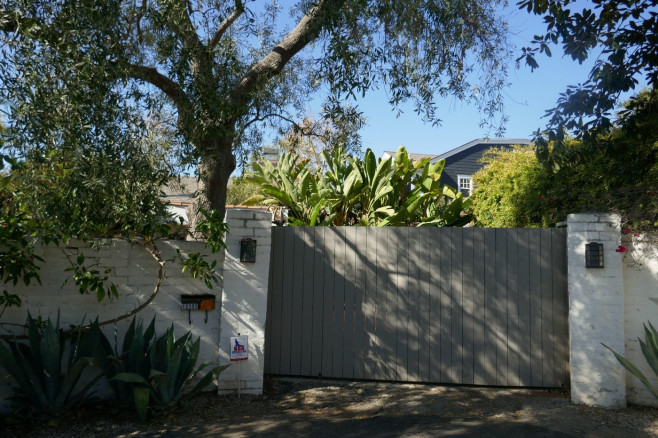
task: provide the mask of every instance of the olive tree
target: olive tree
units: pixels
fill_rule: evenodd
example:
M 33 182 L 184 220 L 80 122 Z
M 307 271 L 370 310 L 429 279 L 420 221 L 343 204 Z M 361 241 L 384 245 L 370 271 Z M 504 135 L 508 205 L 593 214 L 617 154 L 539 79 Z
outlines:
M 114 132 L 134 128 L 150 120 L 168 124 L 176 132 L 177 150 L 185 163 L 198 164 L 208 207 L 223 217 L 227 182 L 243 149 L 260 143 L 264 129 L 299 120 L 312 92 L 327 90 L 324 109 L 330 118 L 343 113 L 345 99 L 361 96 L 370 88 L 385 87 L 394 108 L 411 101 L 422 118 L 433 123 L 441 122 L 435 98 L 450 96 L 476 102 L 486 116 L 501 110 L 501 89 L 505 84 L 508 50 L 505 24 L 498 14 L 499 0 L 445 2 L 434 0 L 303 0 L 289 3 L 287 13 L 278 2 L 178 0 L 5 0 L 0 7 L 0 97 L 7 101 L 7 146 L 17 151 L 74 148 L 90 144 L 113 145 Z

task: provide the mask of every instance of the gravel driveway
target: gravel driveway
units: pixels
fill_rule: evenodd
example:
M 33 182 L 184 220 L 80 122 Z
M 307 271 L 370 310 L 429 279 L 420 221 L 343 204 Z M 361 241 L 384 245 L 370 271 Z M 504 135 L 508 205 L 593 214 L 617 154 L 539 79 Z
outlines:
M 279 378 L 266 380 L 266 390 L 264 396 L 217 396 L 212 393 L 203 394 L 187 412 L 144 424 L 139 422 L 131 415 L 113 412 L 111 406 L 101 405 L 88 409 L 80 419 L 53 427 L 4 427 L 0 435 L 10 437 L 214 437 L 263 437 L 267 436 L 356 437 L 368 436 L 393 437 L 475 436 L 480 437 L 643 437 L 658 436 L 658 409 L 632 406 L 625 410 L 609 410 L 573 405 L 565 394 L 540 390 L 530 390 L 355 382 Z

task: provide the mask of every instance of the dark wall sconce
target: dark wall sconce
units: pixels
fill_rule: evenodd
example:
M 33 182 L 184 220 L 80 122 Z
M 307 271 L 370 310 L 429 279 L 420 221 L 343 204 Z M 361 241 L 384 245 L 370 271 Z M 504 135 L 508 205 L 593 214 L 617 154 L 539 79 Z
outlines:
M 603 243 L 591 242 L 586 245 L 585 257 L 586 259 L 586 268 L 604 268 Z
M 249 238 L 243 238 L 240 243 L 240 262 L 247 263 L 256 263 L 256 240 Z

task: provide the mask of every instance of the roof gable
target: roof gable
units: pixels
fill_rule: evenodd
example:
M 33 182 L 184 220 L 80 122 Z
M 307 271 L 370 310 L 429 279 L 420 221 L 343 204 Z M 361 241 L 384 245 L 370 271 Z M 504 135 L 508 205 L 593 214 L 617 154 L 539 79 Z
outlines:
M 515 144 L 526 145 L 532 144 L 532 140 L 525 139 L 491 138 L 493 139 L 479 138 L 463 145 L 432 158 L 431 163 L 435 163 L 442 159 L 446 159 L 452 156 L 482 144 L 488 144 L 492 146 L 501 145 L 513 145 Z

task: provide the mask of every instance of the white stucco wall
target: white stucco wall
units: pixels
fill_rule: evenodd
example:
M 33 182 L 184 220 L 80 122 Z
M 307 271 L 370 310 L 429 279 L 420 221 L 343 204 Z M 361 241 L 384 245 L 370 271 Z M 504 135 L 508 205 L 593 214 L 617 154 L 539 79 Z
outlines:
M 647 376 L 654 386 L 658 388 L 658 378 L 651 370 L 642 353 L 638 338 L 644 340 L 645 336 L 643 325 L 650 321 L 657 330 L 658 327 L 658 235 L 641 235 L 634 238 L 632 232 L 625 236 L 624 245 L 628 247 L 628 252 L 624 258 L 624 267 L 623 271 L 625 308 L 624 312 L 626 357 L 630 360 Z M 632 403 L 658 407 L 658 402 L 638 379 L 627 373 L 626 383 L 628 401 Z

